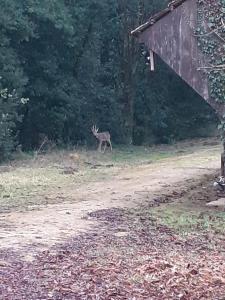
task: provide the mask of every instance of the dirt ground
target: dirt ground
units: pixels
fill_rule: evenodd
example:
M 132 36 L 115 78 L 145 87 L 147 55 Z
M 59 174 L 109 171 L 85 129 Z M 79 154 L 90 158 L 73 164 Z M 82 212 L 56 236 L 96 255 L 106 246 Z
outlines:
M 115 208 L 132 208 L 152 201 L 159 196 L 165 195 L 181 189 L 193 187 L 205 174 L 211 174 L 212 182 L 219 166 L 219 159 L 220 147 L 217 142 L 202 142 L 198 146 L 194 145 L 187 147 L 187 144 L 181 145 L 175 155 L 171 157 L 158 160 L 154 162 L 150 161 L 140 165 L 128 165 L 113 171 L 108 171 L 94 181 L 63 186 L 63 189 L 53 189 L 47 200 L 56 199 L 60 199 L 54 204 L 48 204 L 36 206 L 31 210 L 25 211 L 13 210 L 9 212 L 4 212 L 0 214 L 0 249 L 12 248 L 16 251 L 25 250 L 27 260 L 31 259 L 39 251 L 45 250 L 57 243 L 61 243 L 71 237 L 78 234 L 86 232 L 99 224 L 95 220 L 88 218 L 88 214 L 97 210 Z M 29 255 L 27 255 L 27 249 L 29 249 Z
M 219 175 L 219 154 L 221 150 L 218 141 L 203 140 L 192 143 L 188 142 L 171 147 L 151 149 L 138 154 L 137 150 L 117 152 L 107 157 L 96 157 L 89 153 L 85 153 L 83 166 L 79 158 L 79 172 L 67 157 L 71 157 L 69 153 L 56 158 L 60 161 L 55 169 L 56 159 L 45 155 L 36 162 L 17 162 L 1 172 L 1 183 L 0 246 L 0 300 L 167 300 L 225 300 L 225 219 L 224 208 L 208 208 L 205 203 L 224 197 L 224 193 L 215 190 L 212 186 L 215 177 Z M 127 161 L 127 154 L 131 159 Z

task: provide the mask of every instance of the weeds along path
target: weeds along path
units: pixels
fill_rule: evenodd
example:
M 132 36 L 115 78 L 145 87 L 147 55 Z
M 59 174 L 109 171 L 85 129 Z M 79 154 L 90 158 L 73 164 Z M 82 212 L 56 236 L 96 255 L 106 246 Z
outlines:
M 104 170 L 98 171 L 103 173 L 93 182 L 88 182 L 88 180 L 83 183 L 65 185 L 59 190 L 55 189 L 51 189 L 51 194 L 47 196 L 52 199 L 58 198 L 58 203 L 37 206 L 34 210 L 28 211 L 13 211 L 0 214 L 0 249 L 14 248 L 14 250 L 26 250 L 28 260 L 33 258 L 31 256 L 40 250 L 46 249 L 55 244 L 63 242 L 70 237 L 85 231 L 92 229 L 97 225 L 97 221 L 94 221 L 88 218 L 88 213 L 98 210 L 117 207 L 120 208 L 130 208 L 146 202 L 153 201 L 157 196 L 168 194 L 176 190 L 190 188 L 206 174 L 212 174 L 212 180 L 219 166 L 219 159 L 220 147 L 217 145 L 211 146 L 207 146 L 196 148 L 190 153 L 186 153 L 153 162 L 149 162 L 141 165 L 131 165 L 118 169 L 117 172 L 108 170 L 104 174 Z M 30 202 L 35 202 L 30 194 Z

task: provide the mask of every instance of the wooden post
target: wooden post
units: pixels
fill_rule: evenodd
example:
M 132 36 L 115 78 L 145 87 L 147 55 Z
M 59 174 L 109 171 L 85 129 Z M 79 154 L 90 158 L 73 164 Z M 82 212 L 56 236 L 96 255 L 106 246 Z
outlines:
M 154 57 L 154 53 L 151 49 L 150 52 L 150 65 L 151 71 L 155 71 Z
M 222 153 L 221 156 L 221 176 L 224 177 L 224 172 L 225 174 L 224 169 L 224 153 Z
M 221 155 L 221 176 L 224 177 L 225 177 L 225 140 L 223 143 L 223 153 Z

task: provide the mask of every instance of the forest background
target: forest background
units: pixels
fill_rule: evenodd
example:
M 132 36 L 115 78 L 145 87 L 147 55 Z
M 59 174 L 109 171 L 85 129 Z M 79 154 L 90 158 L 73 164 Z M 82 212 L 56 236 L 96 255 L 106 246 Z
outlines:
M 61 0 L 41 1 L 31 0 L 0 0 L 1 5 L 0 16 L 0 152 L 1 160 L 9 157 L 12 151 L 19 147 L 26 151 L 32 150 L 40 146 L 40 138 L 44 135 L 59 146 L 78 145 L 94 145 L 90 127 L 95 124 L 102 130 L 109 130 L 112 136 L 113 143 L 121 144 L 148 145 L 156 143 L 171 143 L 176 140 L 202 136 L 206 136 L 216 127 L 217 119 L 211 108 L 157 57 L 156 72 L 151 72 L 141 52 L 140 46 L 130 34 L 131 30 L 148 19 L 148 17 L 168 5 L 168 0 Z

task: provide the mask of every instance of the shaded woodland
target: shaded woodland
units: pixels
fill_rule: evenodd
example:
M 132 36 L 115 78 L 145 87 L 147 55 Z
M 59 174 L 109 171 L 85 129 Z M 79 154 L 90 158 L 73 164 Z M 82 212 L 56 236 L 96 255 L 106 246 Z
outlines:
M 94 123 L 102 130 L 107 130 L 111 132 L 113 142 L 119 144 L 133 144 L 137 145 L 159 143 L 170 143 L 176 140 L 198 136 L 207 135 L 210 127 L 216 124 L 217 120 L 211 108 L 163 63 L 158 59 L 156 71 L 151 73 L 136 40 L 130 35 L 130 31 L 147 19 L 149 16 L 167 5 L 169 1 L 159 0 L 116 0 L 101 1 L 61 0 L 45 1 L 23 0 L 1 1 L 0 22 L 0 99 L 0 151 L 2 159 L 8 157 L 11 152 L 19 147 L 26 151 L 37 148 L 43 134 L 60 146 L 71 145 L 92 145 L 94 140 L 90 128 Z

